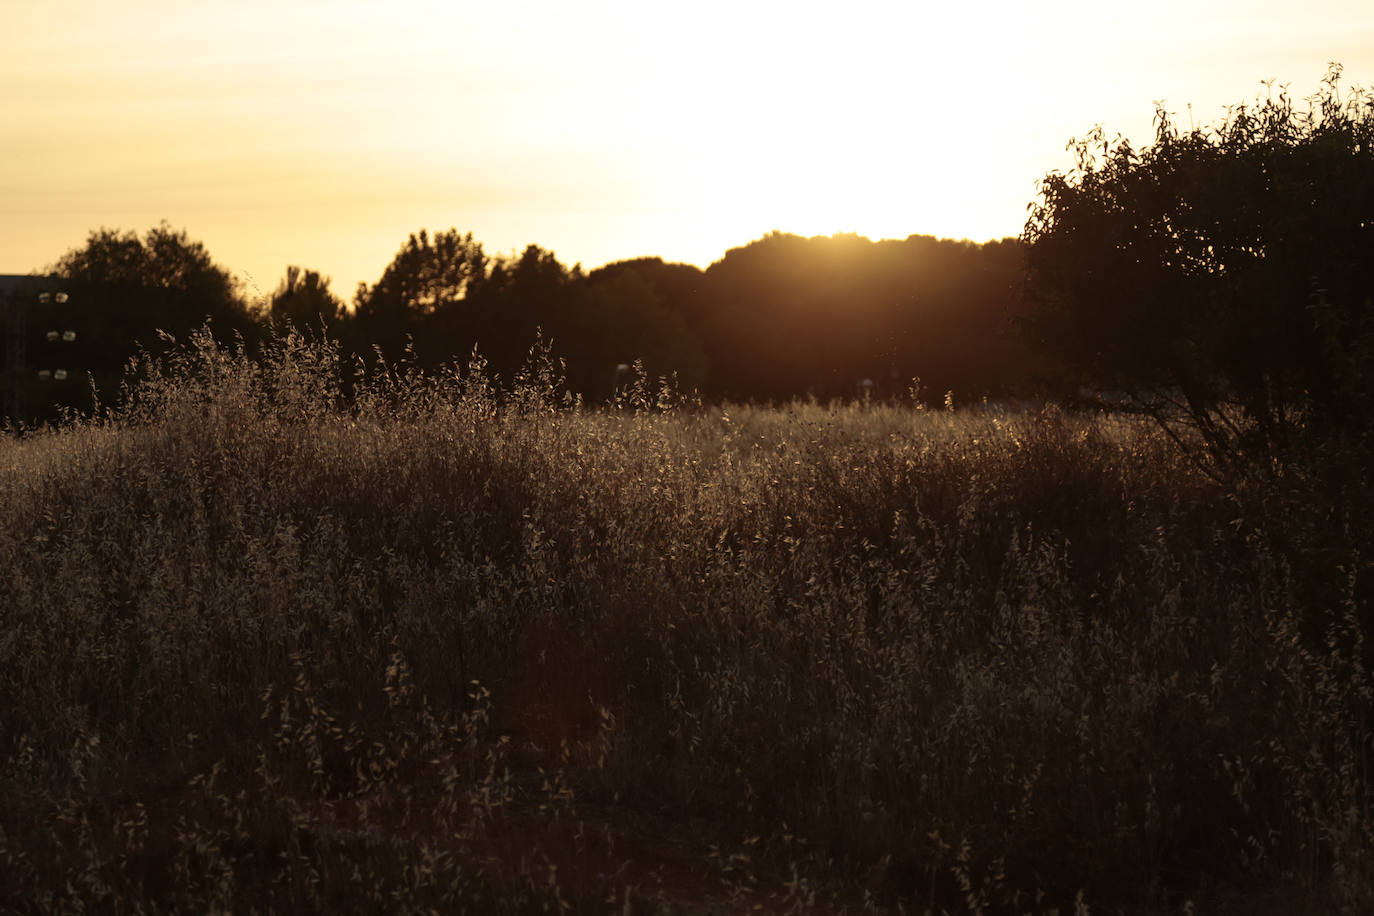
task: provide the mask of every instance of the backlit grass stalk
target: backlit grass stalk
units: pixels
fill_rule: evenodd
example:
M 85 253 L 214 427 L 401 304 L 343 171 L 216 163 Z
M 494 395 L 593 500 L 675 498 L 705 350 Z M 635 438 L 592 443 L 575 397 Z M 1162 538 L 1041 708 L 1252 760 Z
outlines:
M 1152 428 L 1106 417 L 917 411 L 892 405 L 694 406 L 606 411 L 566 403 L 547 357 L 512 396 L 486 381 L 480 361 L 433 378 L 396 366 L 373 378 L 347 373 L 331 347 L 285 336 L 259 360 L 220 347 L 203 333 L 167 362 L 141 362 L 123 407 L 97 419 L 0 444 L 0 790 L 0 862 L 18 877 L 0 889 L 0 909 L 28 901 L 39 911 L 143 900 L 146 908 L 324 909 L 362 894 L 395 908 L 598 909 L 610 891 L 551 852 L 521 854 L 525 811 L 574 822 L 583 805 L 696 828 L 781 882 L 777 906 L 827 893 L 880 906 L 1033 910 L 1076 905 L 1166 908 L 1233 889 L 1298 889 L 1354 911 L 1371 902 L 1368 527 L 1328 528 L 1315 502 L 1231 498 L 1198 473 Z

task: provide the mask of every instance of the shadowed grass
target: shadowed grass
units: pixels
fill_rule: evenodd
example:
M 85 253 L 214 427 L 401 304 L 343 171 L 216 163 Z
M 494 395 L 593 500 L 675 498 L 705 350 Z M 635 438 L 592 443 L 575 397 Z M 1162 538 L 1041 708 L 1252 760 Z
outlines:
M 1370 900 L 1368 548 L 1356 498 L 1333 525 L 1332 505 L 1285 494 L 1227 495 L 1198 473 L 1153 428 L 1107 417 L 932 412 L 891 405 L 726 406 L 596 410 L 563 405 L 554 368 L 539 357 L 514 395 L 495 391 L 477 366 L 433 378 L 397 369 L 349 382 L 332 349 L 285 336 L 255 362 L 200 334 L 167 363 L 144 362 L 123 408 L 96 420 L 0 443 L 0 743 L 0 908 L 159 910 L 641 911 L 646 907 L 1018 912 L 1246 907 L 1267 894 L 1301 893 L 1317 908 L 1365 909 Z

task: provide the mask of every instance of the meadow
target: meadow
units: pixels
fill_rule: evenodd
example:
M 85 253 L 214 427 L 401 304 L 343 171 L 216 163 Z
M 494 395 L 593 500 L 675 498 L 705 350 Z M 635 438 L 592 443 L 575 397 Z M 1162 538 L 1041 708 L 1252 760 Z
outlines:
M 1353 474 L 1334 489 L 1294 473 L 1262 486 L 1221 485 L 1145 420 L 1048 409 L 1017 415 L 896 403 L 699 404 L 643 380 L 612 407 L 571 404 L 554 363 L 538 352 L 512 392 L 496 389 L 479 363 L 429 376 L 400 365 L 358 375 L 330 345 L 282 335 L 252 360 L 201 332 L 169 358 L 141 360 L 116 408 L 0 442 L 0 912 L 1116 913 L 1369 911 L 1374 905 L 1374 815 L 1370 807 L 1369 488 Z

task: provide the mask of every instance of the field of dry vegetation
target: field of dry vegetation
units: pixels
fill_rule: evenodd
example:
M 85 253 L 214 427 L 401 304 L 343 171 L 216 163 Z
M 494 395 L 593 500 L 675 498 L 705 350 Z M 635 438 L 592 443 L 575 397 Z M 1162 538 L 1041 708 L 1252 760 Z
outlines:
M 429 378 L 397 368 L 354 383 L 331 348 L 282 337 L 260 361 L 220 349 L 204 333 L 166 362 L 145 361 L 124 405 L 104 416 L 0 442 L 0 912 L 974 912 L 1367 911 L 1374 903 L 1374 817 L 1371 813 L 1370 528 L 1360 481 L 1325 490 L 1294 474 L 1262 489 L 1221 488 L 1145 423 L 1056 411 L 1014 416 L 885 405 L 704 406 L 644 387 L 615 409 L 565 406 L 554 367 L 536 360 L 514 395 L 499 395 L 476 370 Z

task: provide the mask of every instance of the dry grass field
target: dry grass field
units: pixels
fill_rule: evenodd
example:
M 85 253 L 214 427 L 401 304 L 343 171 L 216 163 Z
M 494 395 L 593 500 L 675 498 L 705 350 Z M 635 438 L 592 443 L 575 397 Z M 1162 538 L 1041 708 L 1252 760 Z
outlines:
M 284 336 L 258 361 L 220 348 L 204 333 L 168 361 L 144 361 L 118 410 L 0 442 L 0 912 L 1103 913 L 1365 911 L 1374 906 L 1374 817 L 1371 813 L 1370 543 L 1366 488 L 1331 492 L 1297 479 L 1259 491 L 1219 487 L 1149 424 L 1056 411 L 1013 417 L 888 405 L 699 406 L 643 386 L 616 409 L 565 405 L 554 368 L 536 360 L 514 394 L 499 394 L 475 368 L 433 378 L 398 368 L 354 382 L 331 348 Z

